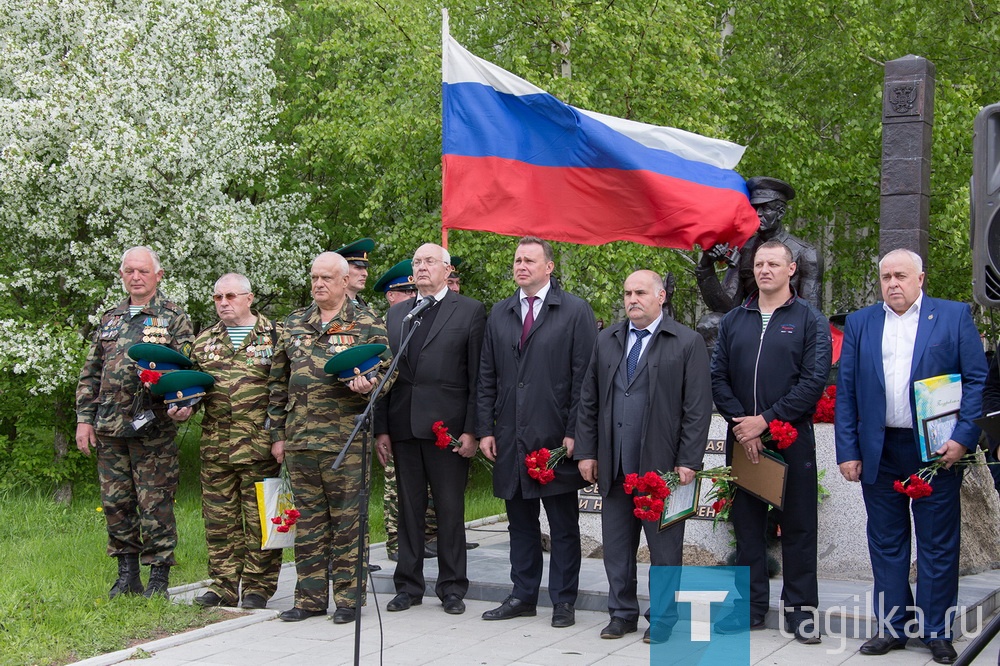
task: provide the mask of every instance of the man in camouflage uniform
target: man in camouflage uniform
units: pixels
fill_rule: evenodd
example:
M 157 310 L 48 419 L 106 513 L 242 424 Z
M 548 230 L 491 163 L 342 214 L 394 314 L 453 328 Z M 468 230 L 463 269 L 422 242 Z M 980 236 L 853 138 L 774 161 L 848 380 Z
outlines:
M 194 332 L 188 316 L 157 289 L 164 274 L 157 255 L 147 247 L 132 247 L 123 254 L 119 272 L 129 297 L 104 313 L 81 373 L 77 394 L 76 447 L 87 456 L 96 447 L 103 510 L 109 535 L 108 554 L 118 559 L 119 576 L 109 594 L 112 599 L 121 593 L 168 596 L 169 567 L 173 566 L 177 535 L 173 506 L 179 475 L 178 452 L 174 439 L 177 430 L 162 401 L 152 399 L 139 380 L 135 363 L 127 356 L 127 349 L 137 342 L 164 344 L 186 355 L 190 350 Z M 140 559 L 142 564 L 151 566 L 149 583 L 143 592 L 139 569 Z M 149 410 L 153 417 L 143 426 L 141 417 Z
M 216 382 L 204 398 L 205 415 L 202 422 L 201 463 L 202 507 L 207 544 L 209 573 L 213 584 L 194 601 L 201 606 L 235 606 L 239 600 L 241 581 L 243 608 L 264 608 L 276 589 L 282 560 L 281 549 L 261 550 L 261 530 L 255 484 L 264 478 L 279 476 L 280 465 L 272 454 L 270 437 L 266 424 L 269 395 L 267 386 L 273 352 L 279 329 L 267 317 L 251 310 L 254 297 L 249 280 L 242 274 L 225 274 L 216 282 L 213 297 L 220 321 L 197 336 L 192 353 L 196 368 L 213 376 Z M 191 416 L 192 407 L 167 410 L 172 419 L 183 421 Z
M 326 613 L 329 602 L 329 574 L 333 578 L 335 610 L 334 623 L 354 622 L 357 608 L 355 566 L 359 535 L 359 498 L 362 470 L 360 451 L 354 447 L 337 471 L 331 467 L 353 429 L 355 416 L 364 410 L 368 395 L 385 376 L 382 367 L 371 381 L 361 374 L 346 384 L 323 370 L 331 356 L 357 344 L 388 343 L 383 321 L 366 309 L 355 307 L 347 297 L 348 266 L 344 257 L 327 251 L 314 260 L 311 273 L 313 304 L 290 314 L 285 321 L 274 354 L 269 384 L 270 402 L 268 409 L 274 450 L 279 459 L 286 455 L 296 507 L 301 513 L 296 528 L 295 553 L 297 576 L 294 607 L 278 615 L 284 621 L 297 621 Z

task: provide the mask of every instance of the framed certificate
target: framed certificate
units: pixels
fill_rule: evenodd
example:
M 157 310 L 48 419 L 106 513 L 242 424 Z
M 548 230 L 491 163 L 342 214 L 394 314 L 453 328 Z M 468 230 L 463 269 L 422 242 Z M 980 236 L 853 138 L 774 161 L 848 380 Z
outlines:
M 693 482 L 686 485 L 680 485 L 671 489 L 671 493 L 665 502 L 664 510 L 659 523 L 659 531 L 663 530 L 677 522 L 694 515 L 700 495 L 701 478 L 696 477 Z
M 735 452 L 732 462 L 733 483 L 755 497 L 781 510 L 783 506 L 787 476 L 787 464 L 774 453 L 766 449 L 759 454 L 757 465 L 752 463 L 742 451 Z
M 922 431 L 920 440 L 922 448 L 921 453 L 923 461 L 928 462 L 940 457 L 936 452 L 950 439 L 958 420 L 959 410 L 944 413 L 922 419 Z
M 962 389 L 961 374 L 951 374 L 938 376 L 915 381 L 913 385 L 920 455 L 923 462 L 931 462 L 940 457 L 934 452 L 950 439 L 957 422 L 962 398 Z

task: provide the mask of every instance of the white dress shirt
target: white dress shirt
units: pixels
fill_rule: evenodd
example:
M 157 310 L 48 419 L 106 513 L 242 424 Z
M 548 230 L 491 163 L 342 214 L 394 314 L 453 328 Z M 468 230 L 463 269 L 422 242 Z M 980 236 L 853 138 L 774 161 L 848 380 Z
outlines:
M 447 286 L 445 286 L 437 293 L 432 295 L 434 299 L 438 304 L 445 298 L 449 290 Z M 415 307 L 421 303 L 424 297 L 418 294 L 415 301 L 414 306 Z
M 541 308 L 545 298 L 550 288 L 550 283 L 546 282 L 543 287 L 539 289 L 535 296 L 535 300 L 533 303 L 533 321 L 537 319 L 540 313 Z M 519 289 L 519 298 L 522 324 L 527 316 L 528 298 L 523 289 Z
M 884 302 L 885 318 L 882 340 L 882 358 L 886 389 L 886 427 L 899 428 L 913 428 L 913 418 L 910 404 L 911 384 L 910 379 L 912 361 L 923 296 L 921 292 L 911 307 L 903 315 L 898 315 Z
M 660 324 L 663 317 L 662 312 L 651 324 L 644 328 L 639 330 L 646 330 L 651 334 L 644 337 L 641 342 L 642 344 L 639 359 L 640 361 Z M 634 325 L 630 324 L 624 352 L 625 357 L 627 357 L 637 338 L 635 334 L 636 328 Z

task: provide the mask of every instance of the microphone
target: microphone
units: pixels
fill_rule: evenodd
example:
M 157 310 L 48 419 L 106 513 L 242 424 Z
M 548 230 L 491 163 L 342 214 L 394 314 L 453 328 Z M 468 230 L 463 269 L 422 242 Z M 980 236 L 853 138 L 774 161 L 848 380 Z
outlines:
M 422 314 L 427 309 L 433 306 L 436 302 L 433 296 L 425 296 L 423 300 L 404 317 L 403 322 L 405 323 L 410 321 L 418 315 Z

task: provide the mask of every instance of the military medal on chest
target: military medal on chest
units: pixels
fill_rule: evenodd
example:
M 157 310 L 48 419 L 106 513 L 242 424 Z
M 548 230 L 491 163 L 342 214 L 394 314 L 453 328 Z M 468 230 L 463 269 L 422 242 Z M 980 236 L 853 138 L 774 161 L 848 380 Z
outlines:
M 100 338 L 106 340 L 113 339 L 117 337 L 123 325 L 123 319 L 121 315 L 116 315 L 103 325 L 100 334 Z
M 273 352 L 270 336 L 265 334 L 257 337 L 253 344 L 247 346 L 247 362 L 251 365 L 270 365 Z
M 155 344 L 166 344 L 168 340 L 167 334 L 168 332 L 167 327 L 170 321 L 166 318 L 154 317 L 145 317 L 143 324 L 143 334 L 142 341 Z

